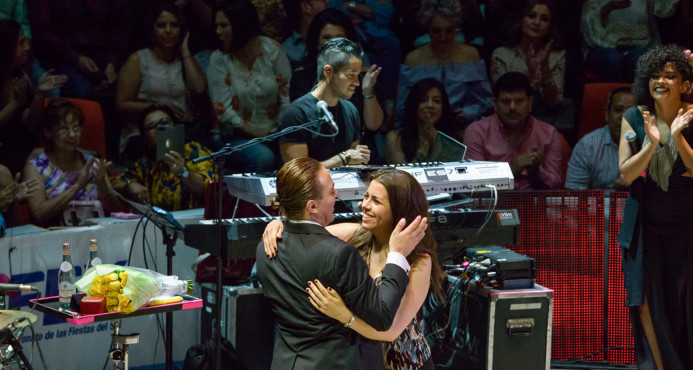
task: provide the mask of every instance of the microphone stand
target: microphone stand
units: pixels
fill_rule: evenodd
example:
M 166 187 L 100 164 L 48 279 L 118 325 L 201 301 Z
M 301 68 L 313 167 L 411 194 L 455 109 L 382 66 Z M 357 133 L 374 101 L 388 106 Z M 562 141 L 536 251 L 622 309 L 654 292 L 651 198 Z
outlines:
M 220 320 L 223 295 L 222 292 L 222 259 L 221 259 L 223 244 L 226 239 L 224 236 L 224 230 L 222 224 L 222 176 L 220 176 L 219 181 L 217 204 L 217 244 L 216 265 L 217 270 L 216 283 L 215 310 L 215 318 L 213 330 L 214 346 L 214 369 L 221 370 L 221 324 Z M 218 172 L 223 173 L 226 157 L 233 153 L 247 148 L 259 143 L 271 141 L 287 134 L 302 130 L 312 131 L 311 127 L 330 121 L 324 117 L 296 126 L 291 126 L 279 131 L 265 136 L 252 139 L 250 141 L 235 146 L 227 145 L 218 151 L 202 157 L 191 160 L 194 164 L 208 160 L 212 160 L 216 161 Z M 331 135 L 318 134 L 318 135 L 330 137 L 338 135 L 339 129 Z

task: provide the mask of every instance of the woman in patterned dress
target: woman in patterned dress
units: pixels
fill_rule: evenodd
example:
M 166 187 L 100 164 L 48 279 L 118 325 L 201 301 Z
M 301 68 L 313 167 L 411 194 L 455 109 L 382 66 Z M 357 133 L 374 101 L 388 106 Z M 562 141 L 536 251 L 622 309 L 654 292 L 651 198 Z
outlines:
M 104 209 L 115 209 L 119 206 L 106 172 L 111 163 L 78 149 L 84 118 L 83 112 L 70 101 L 55 99 L 49 103 L 42 118 L 45 148 L 34 150 L 25 166 L 24 175 L 25 181 L 36 181 L 43 185 L 27 199 L 33 223 L 42 226 L 60 226 L 60 216 L 72 201 L 100 201 Z
M 118 191 L 127 194 L 136 201 L 151 204 L 169 211 L 174 211 L 202 207 L 204 203 L 204 197 L 208 184 L 216 178 L 214 166 L 212 161 L 204 161 L 196 164 L 192 163 L 193 159 L 208 155 L 212 153 L 200 143 L 193 141 L 186 142 L 183 154 L 172 150 L 165 154 L 165 160 L 156 160 L 158 126 L 174 124 L 174 113 L 168 106 L 158 105 L 152 105 L 144 110 L 138 124 L 140 134 L 145 140 L 145 155 L 135 161 L 114 181 L 114 188 Z
M 351 322 L 350 328 L 369 339 L 381 341 L 386 369 L 433 369 L 430 349 L 423 335 L 418 317 L 418 313 L 430 289 L 442 299 L 442 288 L 441 284 L 443 273 L 437 259 L 435 238 L 428 227 L 421 242 L 407 258 L 411 268 L 409 275 L 409 283 L 392 325 L 388 331 L 379 332 L 357 317 L 352 320 L 353 315 L 334 290 L 322 286 L 319 281 L 310 284 L 311 291 L 310 298 L 313 305 L 319 310 L 328 316 L 346 324 Z M 357 247 L 368 264 L 370 274 L 376 281 L 380 280 L 389 249 L 388 245 L 389 237 L 395 225 L 394 221 L 405 217 L 409 223 L 417 216 L 426 216 L 428 212 L 428 203 L 424 192 L 417 180 L 407 172 L 391 169 L 383 169 L 372 174 L 370 184 L 362 202 L 363 217 L 361 223 L 343 223 L 331 225 L 326 228 L 331 234 Z M 276 256 L 276 239 L 281 237 L 281 222 L 274 221 L 267 226 L 263 239 L 267 254 L 271 257 Z

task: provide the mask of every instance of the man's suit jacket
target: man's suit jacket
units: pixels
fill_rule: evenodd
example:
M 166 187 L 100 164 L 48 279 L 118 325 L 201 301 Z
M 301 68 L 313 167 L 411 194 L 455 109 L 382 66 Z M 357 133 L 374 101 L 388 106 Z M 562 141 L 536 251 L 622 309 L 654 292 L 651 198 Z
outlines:
M 262 241 L 257 250 L 257 272 L 266 296 L 271 303 L 277 326 L 272 369 L 355 369 L 381 367 L 384 360 L 369 350 L 370 355 L 364 355 L 359 347 L 361 336 L 338 321 L 322 314 L 310 304 L 306 288 L 309 280 L 319 279 L 323 285 L 336 290 L 353 313 L 378 330 L 387 330 L 391 325 L 409 280 L 406 272 L 397 265 L 387 264 L 383 272 L 382 283 L 378 289 L 368 274 L 368 266 L 354 247 L 329 234 L 323 227 L 309 223 L 297 223 L 288 221 L 285 225 L 282 238 L 278 243 L 278 253 L 272 260 L 266 257 Z

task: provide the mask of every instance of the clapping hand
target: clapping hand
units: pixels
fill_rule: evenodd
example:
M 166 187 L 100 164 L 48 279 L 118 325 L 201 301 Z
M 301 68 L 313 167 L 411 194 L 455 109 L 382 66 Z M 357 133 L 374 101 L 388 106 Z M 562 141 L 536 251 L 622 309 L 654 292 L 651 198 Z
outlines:
M 657 124 L 656 118 L 651 116 L 649 111 L 643 111 L 644 127 L 647 135 L 650 139 L 653 145 L 656 145 L 660 143 L 660 133 Z
M 673 140 L 679 140 L 681 137 L 681 133 L 684 128 L 688 127 L 689 123 L 693 117 L 693 110 L 688 110 L 684 112 L 684 109 L 679 109 L 677 116 L 672 123 L 671 128 L 671 135 Z
M 35 179 L 28 180 L 23 182 L 19 182 L 21 176 L 19 172 L 15 175 L 14 188 L 14 202 L 20 202 L 25 200 L 34 194 L 39 188 L 39 182 Z
M 66 75 L 54 75 L 53 73 L 54 69 L 50 69 L 43 74 L 40 78 L 38 82 L 37 91 L 42 92 L 49 91 L 57 88 L 61 88 L 64 85 L 68 78 Z

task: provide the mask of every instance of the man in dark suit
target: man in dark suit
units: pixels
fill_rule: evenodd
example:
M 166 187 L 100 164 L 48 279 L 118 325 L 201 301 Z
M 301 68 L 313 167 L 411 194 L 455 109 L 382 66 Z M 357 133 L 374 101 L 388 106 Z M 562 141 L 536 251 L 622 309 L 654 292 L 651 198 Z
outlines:
M 329 234 L 324 228 L 334 220 L 334 206 L 337 193 L 329 173 L 317 160 L 305 157 L 294 159 L 283 165 L 277 176 L 277 196 L 282 212 L 287 218 L 282 237 L 279 241 L 276 257 L 268 259 L 262 241 L 257 250 L 257 272 L 275 316 L 277 329 L 275 339 L 272 369 L 370 369 L 383 367 L 382 355 L 369 350 L 366 356 L 359 346 L 361 340 L 359 334 L 349 329 L 354 318 L 345 323 L 340 323 L 322 314 L 310 305 L 306 289 L 308 282 L 317 279 L 336 290 L 354 314 L 379 330 L 387 330 L 391 325 L 408 282 L 409 266 L 405 258 L 421 239 L 427 226 L 426 218 L 417 218 L 406 229 L 404 219 L 400 220 L 390 238 L 390 249 L 380 288 L 376 287 L 368 272 L 368 267 L 356 248 Z

